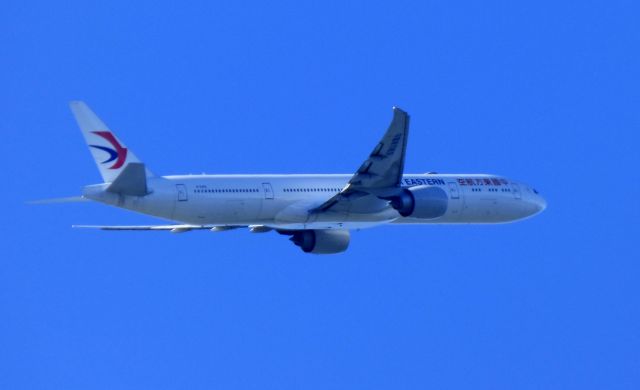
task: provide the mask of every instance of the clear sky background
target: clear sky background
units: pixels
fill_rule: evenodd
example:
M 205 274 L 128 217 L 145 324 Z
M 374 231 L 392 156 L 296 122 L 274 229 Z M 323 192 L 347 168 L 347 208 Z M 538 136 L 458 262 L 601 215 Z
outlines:
M 636 2 L 344 2 L 34 2 L 3 1 L 0 13 L 0 145 L 2 222 L 0 229 L 0 388 L 5 389 L 462 389 L 640 389 L 640 280 L 639 229 L 640 32 Z M 348 252 L 332 256 L 307 256 L 281 235 L 241 232 L 172 234 L 160 232 L 121 233 L 71 230 L 70 224 L 147 224 L 157 220 L 96 204 L 27 206 L 25 200 L 78 195 L 83 185 L 101 181 L 67 105 L 71 99 L 84 99 L 155 173 L 353 173 L 390 123 L 392 105 L 399 105 L 413 116 L 406 163 L 407 172 L 496 173 L 534 185 L 550 203 L 544 214 L 519 223 L 495 226 L 385 227 L 355 232 Z

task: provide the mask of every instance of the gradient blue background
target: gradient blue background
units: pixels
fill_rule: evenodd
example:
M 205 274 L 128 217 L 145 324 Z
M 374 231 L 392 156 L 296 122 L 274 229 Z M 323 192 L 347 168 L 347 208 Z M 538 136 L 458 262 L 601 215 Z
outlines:
M 0 161 L 2 168 L 0 290 L 0 389 L 352 389 L 356 388 L 445 389 L 640 389 L 640 296 L 638 134 L 640 122 L 640 34 L 637 2 L 336 2 L 332 3 L 268 2 L 33 2 L 8 1 L 0 13 Z M 406 164 L 407 172 L 481 172 L 501 174 L 533 185 L 548 199 L 549 207 L 541 216 L 512 225 L 385 227 L 353 233 L 350 251 L 336 256 L 308 256 L 277 234 L 252 235 L 243 230 L 218 234 L 118 233 L 71 230 L 70 224 L 146 224 L 157 220 L 96 204 L 28 206 L 26 200 L 79 194 L 83 185 L 101 180 L 66 104 L 73 99 L 85 100 L 155 173 L 352 173 L 388 126 L 393 104 L 411 112 L 412 124 Z

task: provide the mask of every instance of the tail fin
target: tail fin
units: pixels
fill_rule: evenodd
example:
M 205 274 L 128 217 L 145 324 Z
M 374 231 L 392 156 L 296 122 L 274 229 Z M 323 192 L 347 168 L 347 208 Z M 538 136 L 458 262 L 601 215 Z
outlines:
M 141 162 L 115 135 L 95 114 L 83 101 L 74 101 L 70 103 L 70 107 L 81 130 L 88 146 L 96 163 L 104 182 L 113 182 L 125 169 L 129 163 L 139 163 Z

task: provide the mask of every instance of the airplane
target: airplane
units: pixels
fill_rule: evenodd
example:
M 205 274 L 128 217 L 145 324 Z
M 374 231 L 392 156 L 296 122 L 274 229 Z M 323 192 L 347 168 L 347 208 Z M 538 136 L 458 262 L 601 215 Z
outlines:
M 490 224 L 512 222 L 536 215 L 546 209 L 546 202 L 536 189 L 526 184 L 495 175 L 481 174 L 404 174 L 404 165 L 409 129 L 409 114 L 397 107 L 393 107 L 393 118 L 386 132 L 354 174 L 279 174 L 181 175 L 157 176 L 108 128 L 84 102 L 72 101 L 70 106 L 103 179 L 102 183 L 85 186 L 80 197 L 62 198 L 54 201 L 93 201 L 169 220 L 170 224 L 127 226 L 73 225 L 77 228 L 90 228 L 114 231 L 167 231 L 181 233 L 196 230 L 209 230 L 215 233 L 243 227 L 253 233 L 276 232 L 286 236 L 306 253 L 330 254 L 344 252 L 350 244 L 350 231 L 384 225 L 413 224 Z

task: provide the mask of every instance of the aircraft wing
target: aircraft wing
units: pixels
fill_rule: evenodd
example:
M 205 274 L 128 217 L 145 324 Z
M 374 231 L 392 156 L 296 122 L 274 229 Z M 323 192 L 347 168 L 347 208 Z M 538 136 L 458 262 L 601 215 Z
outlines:
M 368 157 L 340 192 L 318 207 L 314 208 L 310 212 L 323 212 L 330 209 L 349 208 L 351 203 L 360 198 L 370 195 L 384 195 L 399 187 L 403 173 L 409 126 L 409 114 L 397 107 L 393 107 L 393 118 L 385 134 Z
M 104 230 L 117 231 L 169 231 L 173 233 L 180 233 L 195 230 L 210 230 L 216 232 L 224 231 L 247 226 L 225 225 L 200 225 L 178 224 L 172 225 L 72 225 L 73 228 L 83 228 Z

